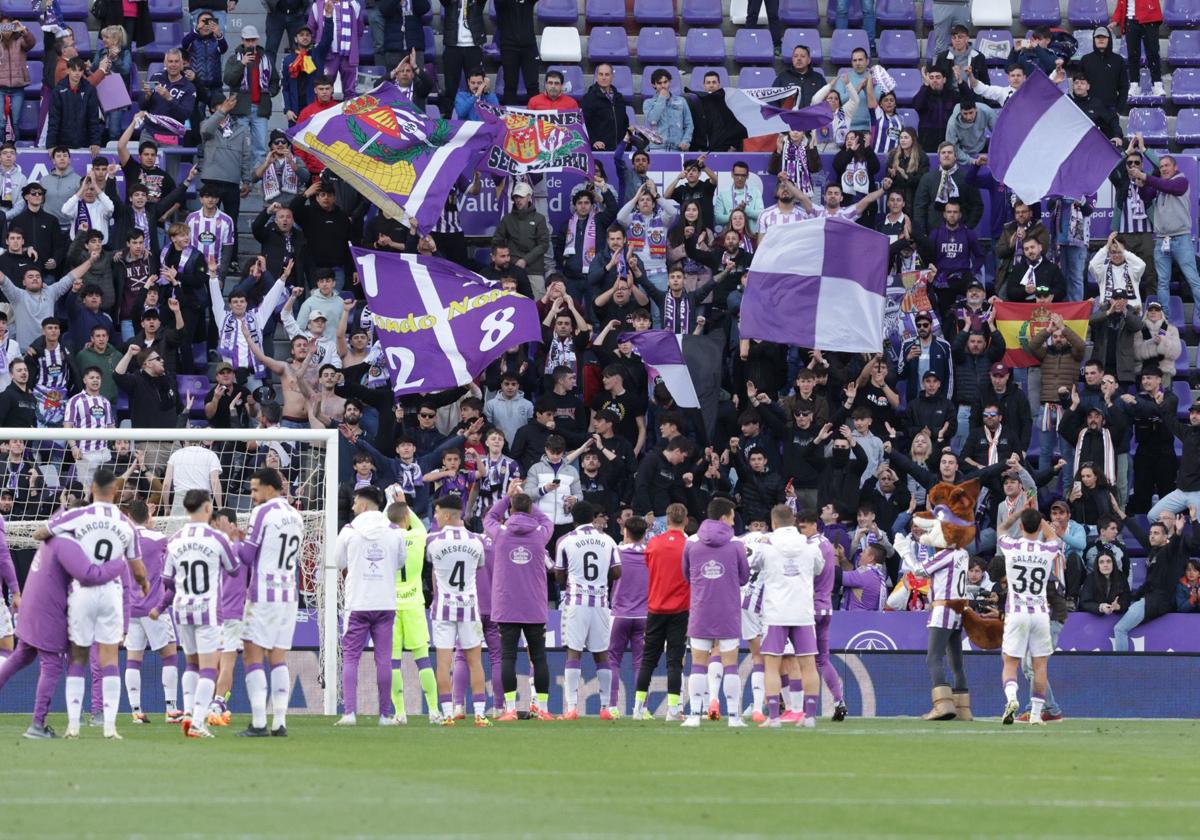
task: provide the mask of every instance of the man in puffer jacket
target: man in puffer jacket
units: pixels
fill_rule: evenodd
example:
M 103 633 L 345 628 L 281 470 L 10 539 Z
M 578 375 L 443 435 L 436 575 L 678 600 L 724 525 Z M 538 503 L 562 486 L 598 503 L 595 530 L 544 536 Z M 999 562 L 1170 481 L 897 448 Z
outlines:
M 52 92 L 46 141 L 46 147 L 64 146 L 73 149 L 90 148 L 90 153 L 94 156 L 98 154 L 101 139 L 100 104 L 95 88 L 83 78 L 85 70 L 84 60 L 77 57 L 69 60 L 67 76 L 57 84 Z

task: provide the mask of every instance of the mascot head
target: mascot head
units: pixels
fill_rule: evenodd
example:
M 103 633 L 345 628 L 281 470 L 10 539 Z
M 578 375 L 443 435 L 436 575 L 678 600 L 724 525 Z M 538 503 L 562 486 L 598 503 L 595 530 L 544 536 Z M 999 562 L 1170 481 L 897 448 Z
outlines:
M 936 484 L 927 495 L 928 510 L 914 515 L 914 524 L 924 532 L 920 538 L 920 544 L 937 549 L 952 548 L 964 548 L 974 540 L 976 530 L 974 512 L 980 489 L 979 481 L 973 479 L 958 485 L 944 482 Z

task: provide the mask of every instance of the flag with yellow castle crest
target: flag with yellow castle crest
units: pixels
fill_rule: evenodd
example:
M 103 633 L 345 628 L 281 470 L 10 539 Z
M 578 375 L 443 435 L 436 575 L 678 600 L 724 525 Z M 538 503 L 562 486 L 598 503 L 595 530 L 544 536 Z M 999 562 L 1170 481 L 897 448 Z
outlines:
M 440 218 L 448 195 L 462 175 L 468 177 L 478 169 L 481 159 L 503 134 L 503 126 L 474 121 L 462 122 L 428 116 L 405 96 L 395 84 L 385 81 L 370 91 L 317 114 L 290 130 L 293 143 L 311 154 L 354 187 L 392 219 L 414 218 L 421 233 L 429 232 Z
M 490 149 L 483 167 L 492 172 L 506 176 L 543 172 L 574 171 L 590 177 L 594 164 L 591 149 L 581 110 L 544 111 L 494 106 L 481 101 L 477 103 L 477 108 L 485 122 L 498 124 L 503 130 L 498 142 Z

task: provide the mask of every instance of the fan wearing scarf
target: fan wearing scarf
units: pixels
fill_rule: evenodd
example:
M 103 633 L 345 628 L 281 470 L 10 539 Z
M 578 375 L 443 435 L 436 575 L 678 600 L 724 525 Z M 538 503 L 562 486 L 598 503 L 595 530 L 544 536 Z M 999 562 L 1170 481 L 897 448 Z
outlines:
M 214 318 L 219 330 L 218 352 L 235 370 L 243 381 L 250 370 L 260 380 L 267 378 L 267 370 L 254 355 L 242 331 L 243 322 L 254 343 L 261 345 L 263 341 L 262 328 L 285 292 L 285 282 L 291 263 L 280 278 L 271 283 L 259 306 L 253 309 L 248 308 L 247 294 L 238 287 L 231 293 L 227 307 L 222 294 L 217 257 L 213 255 L 208 258 L 208 280 Z M 261 277 L 270 280 L 264 256 L 258 256 L 247 267 L 248 278 L 252 278 L 256 287 Z
M 607 229 L 616 215 L 608 203 L 608 193 L 600 192 L 603 202 L 597 207 L 597 194 L 584 188 L 572 196 L 573 213 L 568 221 L 557 262 L 564 276 L 568 292 L 576 300 L 590 299 L 588 280 L 589 270 L 597 254 L 597 236 Z
M 838 78 L 830 82 L 815 93 L 810 104 L 826 101 L 833 112 L 833 121 L 828 125 L 818 129 L 813 133 L 817 150 L 822 153 L 834 154 L 843 147 L 855 113 L 860 103 L 859 85 L 849 83 L 847 74 L 844 70 Z M 834 86 L 840 81 L 847 92 L 847 98 L 844 102 L 840 93 Z
M 315 80 L 323 75 L 323 70 L 333 39 L 333 0 L 325 0 L 322 39 L 314 45 L 314 32 L 306 25 L 300 28 L 292 40 L 292 48 L 284 53 L 280 66 L 280 73 L 286 117 L 290 126 L 298 121 L 300 112 L 313 101 Z
M 969 557 L 966 547 L 974 541 L 976 530 L 974 512 L 980 488 L 978 481 L 971 480 L 958 485 L 941 482 L 932 487 L 927 496 L 928 510 L 914 514 L 913 523 L 921 532 L 919 543 L 937 551 L 914 572 L 918 577 L 930 579 L 931 607 L 928 620 L 928 642 L 926 662 L 931 679 L 933 708 L 921 718 L 925 720 L 973 720 L 962 655 L 963 616 L 956 610 L 961 610 L 966 596 L 966 582 Z M 948 658 L 952 674 L 952 685 L 946 682 L 945 665 Z
M 1113 290 L 1117 288 L 1123 288 L 1130 305 L 1141 310 L 1140 282 L 1147 268 L 1146 262 L 1125 247 L 1124 237 L 1114 231 L 1109 234 L 1105 247 L 1098 249 L 1088 265 L 1088 269 L 1099 290 L 1099 304 L 1104 305 L 1111 299 Z
M 241 31 L 242 42 L 226 60 L 224 70 L 224 81 L 229 90 L 238 92 L 237 102 L 230 114 L 247 122 L 251 130 L 254 161 L 263 160 L 267 151 L 268 124 L 272 111 L 272 98 L 279 93 L 281 81 L 273 62 L 273 57 L 268 55 L 259 44 L 259 33 L 254 25 L 245 25 Z
M 643 265 L 649 283 L 661 293 L 667 290 L 667 239 L 668 229 L 678 214 L 678 205 L 655 194 L 654 185 L 648 181 L 642 184 L 634 198 L 623 206 L 617 216 L 617 221 L 626 228 L 628 242 Z
M 332 15 L 328 21 L 333 27 L 332 43 L 325 61 L 325 75 L 332 80 L 340 73 L 344 100 L 356 95 L 356 83 L 360 56 L 359 51 L 360 38 L 366 25 L 362 4 L 356 0 L 333 0 Z M 324 11 L 324 0 L 317 0 L 311 7 L 307 24 L 310 31 L 314 32 L 318 42 L 322 42 L 327 22 Z
M 821 163 L 815 144 L 808 133 L 801 131 L 788 131 L 779 135 L 775 151 L 770 158 L 768 170 L 771 174 L 785 173 L 794 186 L 814 200 L 818 197 L 818 191 L 813 182 L 811 171 L 820 171 Z

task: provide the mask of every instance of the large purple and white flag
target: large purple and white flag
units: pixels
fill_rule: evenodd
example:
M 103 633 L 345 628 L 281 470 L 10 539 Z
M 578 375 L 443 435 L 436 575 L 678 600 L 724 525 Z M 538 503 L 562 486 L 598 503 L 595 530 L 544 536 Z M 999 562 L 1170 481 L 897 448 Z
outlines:
M 1036 69 L 1005 103 L 997 119 L 989 145 L 988 164 L 995 178 L 1011 189 L 1026 203 L 1033 203 L 1048 196 L 1082 198 L 1097 191 L 1121 159 L 1121 155 L 1091 120 L 1040 71 Z
M 405 215 L 416 220 L 421 233 L 430 231 L 441 215 L 448 195 L 461 176 L 474 174 L 480 161 L 503 132 L 503 125 L 473 121 L 461 122 L 429 117 L 408 99 L 392 82 L 384 82 L 374 89 L 317 114 L 290 130 L 291 139 L 352 185 L 391 218 L 401 220 Z
M 522 343 L 540 341 L 541 335 L 536 303 L 441 258 L 411 254 L 385 253 L 352 248 L 353 257 L 367 298 L 376 333 L 388 365 L 395 394 L 428 393 L 466 385 L 503 353 Z
M 646 330 L 621 334 L 618 340 L 631 342 L 644 363 L 656 373 L 680 408 L 696 408 L 701 409 L 709 441 L 715 428 L 721 378 L 723 334 L 699 335 L 679 335 L 667 330 Z
M 744 126 L 751 137 L 788 131 L 808 131 L 827 126 L 832 123 L 832 112 L 827 103 L 822 102 L 793 110 L 776 107 L 766 103 L 783 100 L 798 93 L 799 87 L 788 87 L 741 89 L 729 87 L 724 88 L 726 104 L 737 120 Z
M 741 337 L 834 351 L 877 353 L 883 349 L 889 237 L 841 218 L 825 217 L 770 227 L 755 253 L 748 272 L 740 313 Z

